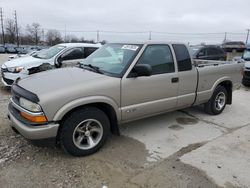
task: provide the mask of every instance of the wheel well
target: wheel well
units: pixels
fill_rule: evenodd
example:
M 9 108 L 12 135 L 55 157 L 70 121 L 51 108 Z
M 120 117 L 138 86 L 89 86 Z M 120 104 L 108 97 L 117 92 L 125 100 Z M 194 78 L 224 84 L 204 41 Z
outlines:
M 219 85 L 224 87 L 227 91 L 228 96 L 227 100 L 227 104 L 232 104 L 232 82 L 228 80 L 229 81 L 224 81 L 219 84 Z
M 92 103 L 90 104 L 79 106 L 73 109 L 68 112 L 63 116 L 62 120 L 60 120 L 60 125 L 61 125 L 63 121 L 75 111 L 81 108 L 88 106 L 93 106 L 100 109 L 101 110 L 106 114 L 110 121 L 110 129 L 111 133 L 116 135 L 120 135 L 120 133 L 117 121 L 116 113 L 112 106 L 108 105 L 110 104 L 102 103 Z M 57 137 L 57 139 L 60 134 L 60 133 L 62 126 L 60 126 L 58 132 Z

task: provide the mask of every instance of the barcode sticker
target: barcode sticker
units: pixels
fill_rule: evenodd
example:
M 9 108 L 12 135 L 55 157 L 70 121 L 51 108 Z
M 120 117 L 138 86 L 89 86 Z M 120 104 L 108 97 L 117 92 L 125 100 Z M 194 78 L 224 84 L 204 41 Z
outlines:
M 127 50 L 131 50 L 136 51 L 139 47 L 140 46 L 132 45 L 123 45 L 122 48 L 123 49 Z

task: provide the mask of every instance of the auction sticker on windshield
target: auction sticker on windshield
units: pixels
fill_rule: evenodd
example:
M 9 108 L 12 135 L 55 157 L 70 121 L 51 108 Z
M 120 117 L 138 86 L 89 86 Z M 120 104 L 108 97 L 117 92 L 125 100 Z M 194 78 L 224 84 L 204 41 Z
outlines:
M 139 47 L 140 46 L 132 45 L 123 45 L 122 48 L 123 49 L 136 51 Z

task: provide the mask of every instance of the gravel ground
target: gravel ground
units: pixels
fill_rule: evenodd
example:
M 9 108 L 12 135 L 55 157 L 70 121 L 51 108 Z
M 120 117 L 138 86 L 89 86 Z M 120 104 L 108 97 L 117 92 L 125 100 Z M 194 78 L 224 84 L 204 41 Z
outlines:
M 123 136 L 113 136 L 109 139 L 104 147 L 97 153 L 91 156 L 78 158 L 67 155 L 60 148 L 48 147 L 37 147 L 31 144 L 19 135 L 13 132 L 9 125 L 10 123 L 6 117 L 8 101 L 10 94 L 9 89 L 4 88 L 1 82 L 0 87 L 0 175 L 0 187 L 33 187 L 76 187 L 97 188 L 106 187 L 112 188 L 129 187 L 127 188 L 155 187 L 159 188 L 186 187 L 194 188 L 196 187 L 209 188 L 217 186 L 206 174 L 198 169 L 183 163 L 178 158 L 206 144 L 202 143 L 191 144 L 178 150 L 171 155 L 153 162 L 148 161 L 149 153 L 144 143 L 133 137 L 122 133 Z M 0 55 L 0 62 L 4 62 L 8 56 L 6 55 Z M 129 129 L 128 125 L 125 129 Z

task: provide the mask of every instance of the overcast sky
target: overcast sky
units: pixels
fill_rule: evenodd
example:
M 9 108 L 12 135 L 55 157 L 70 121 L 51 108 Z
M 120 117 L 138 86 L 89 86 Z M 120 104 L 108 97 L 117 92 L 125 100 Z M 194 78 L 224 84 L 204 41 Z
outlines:
M 205 41 L 206 42 L 220 42 L 224 39 L 224 34 L 206 35 L 199 35 L 195 33 L 220 33 L 225 32 L 242 33 L 246 33 L 246 29 L 250 27 L 250 0 L 154 0 L 126 0 L 122 1 L 116 0 L 43 0 L 39 1 L 33 0 L 0 0 L 0 5 L 3 9 L 4 14 L 4 18 L 8 17 L 13 18 L 14 10 L 17 10 L 19 24 L 24 28 L 27 23 L 38 22 L 46 29 L 53 29 L 64 30 L 66 25 L 67 35 L 73 31 L 94 31 L 98 30 L 107 31 L 149 31 L 175 33 L 191 33 L 196 35 L 180 34 L 162 34 L 152 33 L 152 39 L 159 40 L 168 40 L 189 41 L 192 43 Z M 125 40 L 145 40 L 149 38 L 149 33 L 120 34 L 112 33 L 104 33 L 100 32 L 100 39 L 106 39 L 110 41 Z M 228 38 L 233 40 L 245 40 L 247 34 L 228 34 Z M 87 38 L 91 38 L 96 39 L 96 33 L 81 33 L 73 32 L 78 36 L 83 35 Z

